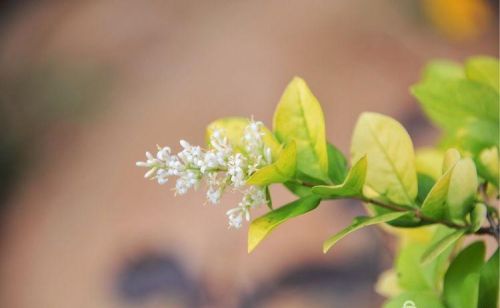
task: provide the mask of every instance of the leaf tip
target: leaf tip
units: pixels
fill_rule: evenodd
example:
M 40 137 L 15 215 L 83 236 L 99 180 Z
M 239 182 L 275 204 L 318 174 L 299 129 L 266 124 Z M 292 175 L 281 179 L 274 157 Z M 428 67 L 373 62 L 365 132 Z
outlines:
M 323 243 L 323 247 L 322 251 L 323 249 L 323 254 L 328 254 L 326 253 L 330 250 L 330 246 L 329 245 L 325 243 L 324 245 Z
M 252 253 L 258 244 L 260 242 L 253 240 L 249 233 L 247 247 L 247 253 L 250 254 Z

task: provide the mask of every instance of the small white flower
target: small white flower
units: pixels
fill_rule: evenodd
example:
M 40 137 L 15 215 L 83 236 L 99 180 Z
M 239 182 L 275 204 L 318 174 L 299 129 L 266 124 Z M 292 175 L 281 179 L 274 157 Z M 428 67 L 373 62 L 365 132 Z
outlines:
M 213 130 L 210 139 L 210 149 L 204 150 L 198 146 L 194 146 L 184 140 L 180 140 L 181 151 L 174 155 L 169 147 L 163 147 L 157 146 L 156 156 L 146 151 L 146 162 L 138 161 L 136 166 L 148 168 L 145 177 L 155 179 L 160 185 L 168 182 L 169 177 L 176 177 L 175 190 L 176 194 L 182 195 L 192 188 L 196 189 L 204 177 L 208 188 L 205 196 L 210 204 L 218 204 L 227 187 L 231 187 L 235 190 L 240 190 L 244 185 L 251 174 L 264 166 L 272 163 L 271 152 L 270 148 L 266 147 L 263 138 L 264 134 L 262 122 L 252 120 L 244 130 L 242 141 L 245 153 L 236 153 L 230 144 L 223 130 L 219 129 Z M 241 228 L 243 220 L 251 221 L 251 210 L 267 202 L 264 187 L 250 186 L 244 190 L 242 199 L 238 206 L 226 212 L 230 228 Z
M 220 200 L 222 194 L 221 190 L 212 188 L 209 188 L 206 193 L 208 201 L 212 204 L 218 204 Z
M 145 178 L 149 178 L 153 176 L 153 174 L 159 169 L 156 167 L 151 168 L 149 171 L 146 172 L 144 176 Z
M 243 219 L 241 213 L 238 215 L 232 215 L 228 216 L 229 220 L 229 228 L 233 228 L 237 229 L 241 228 Z
M 163 161 L 165 162 L 169 160 L 170 156 L 171 150 L 169 147 L 165 147 L 161 148 L 160 146 L 156 146 L 158 147 L 158 151 L 156 156 L 158 160 Z

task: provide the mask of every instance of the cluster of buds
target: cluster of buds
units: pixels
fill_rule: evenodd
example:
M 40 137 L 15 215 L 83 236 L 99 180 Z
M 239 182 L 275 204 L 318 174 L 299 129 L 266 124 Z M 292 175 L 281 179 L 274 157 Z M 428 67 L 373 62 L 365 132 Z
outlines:
M 191 188 L 196 189 L 203 180 L 207 187 L 206 197 L 209 203 L 218 204 L 224 192 L 228 190 L 239 191 L 243 193 L 243 198 L 236 207 L 226 212 L 230 228 L 240 228 L 244 219 L 250 222 L 251 216 L 250 210 L 267 202 L 265 188 L 257 186 L 249 186 L 245 183 L 252 173 L 261 168 L 272 163 L 271 152 L 270 148 L 266 146 L 263 140 L 263 123 L 251 120 L 244 130 L 243 141 L 244 151 L 238 152 L 234 150 L 222 129 L 215 129 L 210 136 L 210 149 L 204 149 L 199 146 L 194 146 L 184 140 L 179 141 L 183 150 L 174 155 L 169 147 L 158 147 L 156 155 L 146 152 L 146 161 L 137 162 L 136 166 L 149 168 L 144 177 L 155 180 L 160 184 L 166 184 L 171 177 L 176 177 L 175 193 L 181 195 L 187 193 Z

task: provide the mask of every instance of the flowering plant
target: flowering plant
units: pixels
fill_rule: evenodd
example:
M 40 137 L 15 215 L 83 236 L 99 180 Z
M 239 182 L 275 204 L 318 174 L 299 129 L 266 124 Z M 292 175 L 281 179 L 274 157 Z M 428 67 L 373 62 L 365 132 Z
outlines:
M 248 247 L 249 253 L 281 223 L 317 208 L 322 201 L 346 198 L 362 200 L 370 216 L 358 217 L 346 228 L 326 240 L 322 248 L 325 253 L 348 234 L 366 226 L 380 224 L 399 238 L 398 250 L 394 267 L 382 274 L 377 285 L 378 292 L 389 298 L 385 307 L 402 307 L 409 299 L 418 307 L 498 307 L 498 249 L 485 263 L 485 240 L 479 240 L 462 249 L 463 239 L 468 235 L 492 235 L 498 244 L 499 225 L 498 210 L 494 205 L 499 196 L 499 64 L 497 59 L 486 57 L 472 57 L 464 65 L 446 61 L 433 61 L 426 67 L 422 80 L 410 89 L 421 104 L 426 114 L 443 132 L 442 142 L 436 147 L 414 150 L 411 138 L 401 124 L 394 119 L 378 113 L 366 112 L 359 117 L 352 138 L 350 168 L 344 155 L 333 145 L 326 141 L 324 116 L 319 102 L 302 79 L 294 78 L 284 92 L 275 112 L 272 132 L 257 120 L 241 118 L 219 119 L 208 126 L 206 150 L 181 140 L 182 151 L 174 155 L 169 147 L 158 147 L 156 155 L 146 152 L 147 161 L 136 164 L 149 169 L 144 176 L 164 185 L 170 177 L 176 177 L 175 194 L 183 194 L 205 182 L 208 203 L 217 204 L 225 190 L 241 191 L 243 196 L 238 205 L 226 212 L 230 228 L 240 228 L 245 220 L 249 222 Z M 268 186 L 280 182 L 297 196 L 298 200 L 274 209 Z M 252 221 L 251 210 L 266 203 L 270 209 L 268 213 Z

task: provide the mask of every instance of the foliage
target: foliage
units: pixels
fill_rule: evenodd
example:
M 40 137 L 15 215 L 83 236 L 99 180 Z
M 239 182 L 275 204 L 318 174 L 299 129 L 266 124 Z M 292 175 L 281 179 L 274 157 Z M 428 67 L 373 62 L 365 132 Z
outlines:
M 464 65 L 447 61 L 433 61 L 425 68 L 422 80 L 411 87 L 411 91 L 433 123 L 443 131 L 442 140 L 436 148 L 415 149 L 410 136 L 401 124 L 390 116 L 369 112 L 361 114 L 354 129 L 350 151 L 351 168 L 347 158 L 333 145 L 326 141 L 324 115 L 320 104 L 305 82 L 296 76 L 287 86 L 275 111 L 272 131 L 262 127 L 260 135 L 272 158 L 268 164 L 260 165 L 254 170 L 246 169 L 246 185 L 265 190 L 267 202 L 271 209 L 268 213 L 252 221 L 248 233 L 248 252 L 252 251 L 282 223 L 318 208 L 322 201 L 332 199 L 357 199 L 365 204 L 370 215 L 355 218 L 351 225 L 324 241 L 323 252 L 328 252 L 340 240 L 356 230 L 378 224 L 396 234 L 399 242 L 394 268 L 383 274 L 378 285 L 389 298 L 385 307 L 400 307 L 409 299 L 419 307 L 496 307 L 498 303 L 498 251 L 485 263 L 485 241 L 479 240 L 462 249 L 463 238 L 473 234 L 493 236 L 498 241 L 498 212 L 494 205 L 498 198 L 499 156 L 499 63 L 497 59 L 486 57 L 474 57 L 467 60 Z M 213 140 L 214 126 L 223 127 L 233 151 L 240 153 L 248 152 L 247 119 L 229 118 L 215 121 L 207 131 L 207 140 Z M 297 200 L 283 206 L 272 209 L 268 185 L 281 183 L 297 196 Z M 232 186 L 230 162 L 214 171 L 228 173 L 225 181 Z M 203 165 L 200 163 L 199 177 L 204 176 Z M 148 168 L 165 168 L 151 163 Z M 245 208 L 247 220 L 250 208 Z

